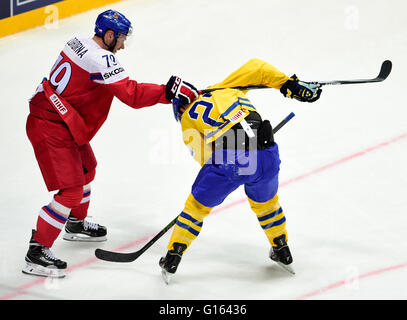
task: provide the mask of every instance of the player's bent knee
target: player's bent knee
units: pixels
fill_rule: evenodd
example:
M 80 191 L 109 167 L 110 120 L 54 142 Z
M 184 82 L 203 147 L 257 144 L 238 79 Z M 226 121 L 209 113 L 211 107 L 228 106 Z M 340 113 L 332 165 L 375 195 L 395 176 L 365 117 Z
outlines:
M 80 205 L 81 202 L 83 197 L 83 186 L 77 186 L 59 190 L 59 191 L 54 197 L 55 201 L 59 203 L 68 208 L 74 208 Z

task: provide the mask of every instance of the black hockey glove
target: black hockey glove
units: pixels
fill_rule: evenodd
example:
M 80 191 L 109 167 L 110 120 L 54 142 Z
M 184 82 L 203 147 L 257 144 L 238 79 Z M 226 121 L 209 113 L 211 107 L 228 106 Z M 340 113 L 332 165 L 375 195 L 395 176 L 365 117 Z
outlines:
M 264 120 L 260 125 L 260 126 L 257 132 L 258 132 L 258 148 L 261 150 L 265 149 L 273 145 L 274 143 L 274 137 L 272 127 L 269 120 Z
M 290 79 L 285 82 L 281 88 L 280 91 L 284 96 L 290 98 L 294 98 L 302 102 L 314 102 L 319 99 L 322 91 L 318 86 L 318 85 L 300 81 L 295 74 Z
M 199 95 L 198 90 L 191 84 L 182 80 L 182 79 L 176 76 L 172 76 L 169 80 L 166 85 L 166 97 L 170 102 L 176 97 L 179 101 L 179 105 L 184 106 L 189 104 L 195 100 Z

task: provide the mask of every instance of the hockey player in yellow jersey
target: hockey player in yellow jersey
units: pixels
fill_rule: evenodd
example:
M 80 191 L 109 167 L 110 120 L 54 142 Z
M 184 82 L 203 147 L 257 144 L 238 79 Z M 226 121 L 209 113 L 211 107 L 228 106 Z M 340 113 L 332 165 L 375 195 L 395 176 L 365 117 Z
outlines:
M 258 220 L 271 246 L 269 257 L 288 269 L 293 260 L 287 244 L 286 218 L 278 200 L 278 176 L 280 163 L 278 147 L 274 140 L 270 121 L 262 119 L 257 109 L 245 95 L 247 90 L 232 89 L 233 87 L 256 86 L 265 86 L 279 90 L 285 97 L 294 98 L 303 102 L 313 102 L 319 99 L 322 91 L 315 85 L 301 81 L 295 76 L 289 77 L 268 63 L 258 59 L 252 59 L 228 76 L 224 81 L 208 88 L 217 90 L 200 95 L 198 99 L 186 107 L 179 107 L 174 101 L 174 115 L 181 124 L 184 142 L 190 150 L 194 158 L 202 167 L 187 198 L 184 208 L 178 217 L 168 245 L 168 253 L 159 261 L 164 279 L 168 283 L 170 276 L 175 273 L 183 255 L 200 232 L 205 219 L 214 207 L 222 203 L 227 196 L 243 184 L 250 205 Z

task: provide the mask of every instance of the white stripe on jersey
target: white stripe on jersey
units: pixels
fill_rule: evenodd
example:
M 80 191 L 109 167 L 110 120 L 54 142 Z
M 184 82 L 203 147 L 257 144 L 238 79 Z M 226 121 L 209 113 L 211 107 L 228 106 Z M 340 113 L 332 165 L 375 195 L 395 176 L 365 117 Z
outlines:
M 115 83 L 128 77 L 126 72 L 119 62 L 115 55 L 111 52 L 102 48 L 91 38 L 75 38 L 67 42 L 62 52 L 78 66 L 91 74 L 96 76 L 92 80 L 98 83 L 105 84 Z

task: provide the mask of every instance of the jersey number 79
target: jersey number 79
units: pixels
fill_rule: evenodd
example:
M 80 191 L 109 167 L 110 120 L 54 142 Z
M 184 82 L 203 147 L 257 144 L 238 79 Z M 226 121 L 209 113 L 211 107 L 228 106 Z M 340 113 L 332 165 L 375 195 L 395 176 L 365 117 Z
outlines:
M 58 94 L 62 94 L 68 85 L 72 74 L 72 67 L 69 61 L 60 62 L 65 58 L 61 55 L 60 55 L 51 70 L 50 77 L 50 81 L 53 86 L 57 88 L 55 90 Z

